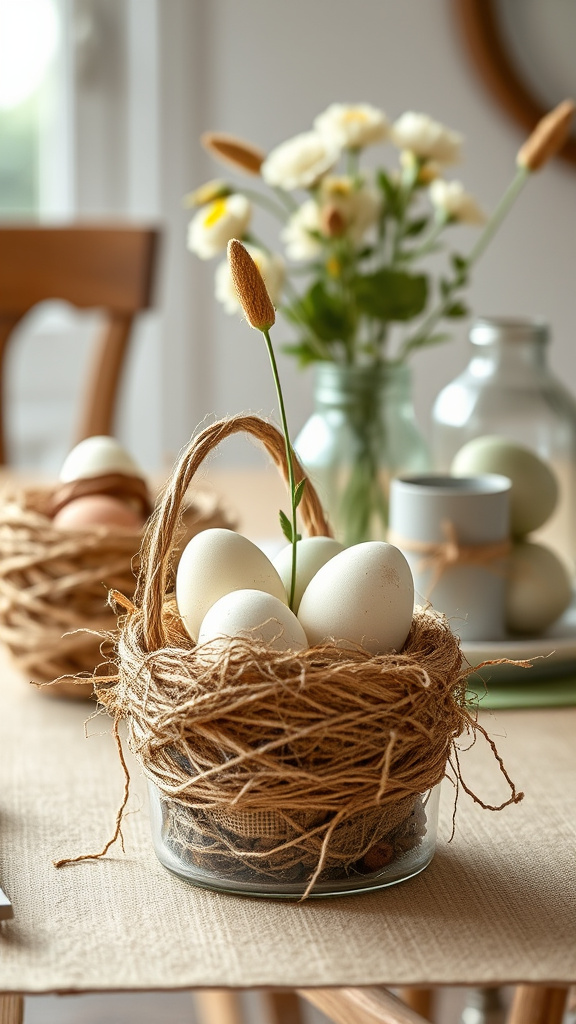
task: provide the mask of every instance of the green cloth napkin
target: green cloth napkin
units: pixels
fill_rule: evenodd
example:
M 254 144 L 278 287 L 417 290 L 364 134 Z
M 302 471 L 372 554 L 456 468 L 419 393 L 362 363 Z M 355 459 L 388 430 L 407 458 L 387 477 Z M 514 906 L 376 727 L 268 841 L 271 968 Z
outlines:
M 488 681 L 484 683 L 471 679 L 468 685 L 468 696 L 474 700 L 478 699 L 480 708 L 491 709 L 548 707 L 576 705 L 576 673 L 567 677 L 540 679 L 516 683 Z

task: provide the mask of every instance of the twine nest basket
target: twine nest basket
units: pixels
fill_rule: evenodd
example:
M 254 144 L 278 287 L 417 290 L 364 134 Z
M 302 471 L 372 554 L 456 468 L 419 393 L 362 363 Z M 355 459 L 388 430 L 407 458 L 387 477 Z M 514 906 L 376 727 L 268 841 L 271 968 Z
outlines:
M 0 506 L 0 641 L 8 648 L 16 665 L 28 679 L 36 683 L 55 683 L 41 688 L 44 693 L 75 698 L 92 696 L 93 681 L 80 682 L 78 676 L 92 676 L 95 669 L 107 660 L 102 634 L 115 629 L 116 614 L 108 603 L 108 591 L 115 588 L 130 597 L 134 594 L 139 552 L 143 533 L 102 526 L 79 531 L 56 529 L 51 518 L 56 508 L 55 499 L 62 487 L 48 486 L 41 487 L 20 487 L 4 494 Z M 201 492 L 185 503 L 180 532 L 180 547 L 195 533 L 208 526 L 226 525 L 230 522 L 213 496 Z
M 374 884 L 398 861 L 398 877 L 408 877 L 400 862 L 426 842 L 429 795 L 443 778 L 449 762 L 460 779 L 456 739 L 462 732 L 480 728 L 465 701 L 465 676 L 459 644 L 444 618 L 427 609 L 416 612 L 405 648 L 399 654 L 371 655 L 365 649 L 344 650 L 331 643 L 301 651 L 279 653 L 249 639 L 235 638 L 216 658 L 194 644 L 182 626 L 173 596 L 173 540 L 177 534 L 182 498 L 202 461 L 215 444 L 241 430 L 261 441 L 286 478 L 284 441 L 277 428 L 255 416 L 237 416 L 204 429 L 183 454 L 156 507 L 143 541 L 139 579 L 133 602 L 114 594 L 125 612 L 116 648 L 116 675 L 96 680 L 97 697 L 115 719 L 115 732 L 128 783 L 114 835 L 98 856 L 102 856 L 119 835 L 129 782 L 118 733 L 119 720 L 126 720 L 129 745 L 151 785 L 156 851 L 165 865 L 196 882 L 212 887 L 270 895 L 304 896 Z M 330 533 L 312 485 L 307 481 L 300 509 L 302 522 L 310 536 Z M 420 861 L 419 871 L 431 858 L 433 846 Z M 509 802 L 520 798 L 506 774 L 512 792 Z M 297 481 L 304 475 L 300 466 L 295 465 Z

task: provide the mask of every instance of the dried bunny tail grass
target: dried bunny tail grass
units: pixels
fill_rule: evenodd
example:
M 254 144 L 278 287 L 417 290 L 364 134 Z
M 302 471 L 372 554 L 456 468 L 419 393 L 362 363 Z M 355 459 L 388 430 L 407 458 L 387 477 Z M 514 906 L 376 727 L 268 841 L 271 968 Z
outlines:
M 213 132 L 206 132 L 201 135 L 201 145 L 213 156 L 238 170 L 257 176 L 260 174 L 261 165 L 266 157 L 266 153 L 257 147 L 229 134 Z
M 255 262 L 240 241 L 232 238 L 228 243 L 228 257 L 233 283 L 241 305 L 248 321 L 252 327 L 261 331 L 267 331 L 275 322 L 275 311 L 261 274 Z
M 576 103 L 570 99 L 565 99 L 539 121 L 528 138 L 517 153 L 517 165 L 533 172 L 538 170 L 561 150 L 568 138 L 576 109 Z

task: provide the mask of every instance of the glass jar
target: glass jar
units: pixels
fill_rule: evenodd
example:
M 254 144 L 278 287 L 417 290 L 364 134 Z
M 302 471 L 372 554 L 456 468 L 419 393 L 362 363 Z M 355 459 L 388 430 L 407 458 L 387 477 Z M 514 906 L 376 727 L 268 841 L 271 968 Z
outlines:
M 547 363 L 548 326 L 540 320 L 481 317 L 473 323 L 469 335 L 473 354 L 466 369 L 439 393 L 432 410 L 432 445 L 435 468 L 447 472 L 456 453 L 467 441 L 482 435 L 498 435 L 530 448 L 547 461 L 555 473 L 559 486 L 559 501 L 553 517 L 533 536 L 551 547 L 573 567 L 576 557 L 576 400 L 551 371 Z
M 325 823 L 325 816 L 313 813 L 301 814 L 302 821 L 269 811 L 240 812 L 226 809 L 198 809 L 165 795 L 149 781 L 149 800 L 153 845 L 159 861 L 169 870 L 191 883 L 213 890 L 272 898 L 299 899 L 304 895 L 319 859 L 322 843 L 317 836 L 307 843 L 306 834 Z M 334 829 L 321 873 L 309 895 L 313 897 L 342 895 L 383 888 L 410 878 L 424 870 L 432 859 L 435 851 L 440 790 L 439 784 L 426 793 L 404 797 L 397 801 L 367 810 L 343 822 Z
M 347 366 L 332 363 L 321 363 L 316 365 L 315 411 L 296 438 L 294 447 L 317 491 L 338 539 L 347 545 L 375 539 L 385 539 L 388 523 L 388 498 L 391 479 L 399 474 L 425 471 L 431 464 L 427 446 L 418 428 L 413 408 L 410 370 L 406 365 Z

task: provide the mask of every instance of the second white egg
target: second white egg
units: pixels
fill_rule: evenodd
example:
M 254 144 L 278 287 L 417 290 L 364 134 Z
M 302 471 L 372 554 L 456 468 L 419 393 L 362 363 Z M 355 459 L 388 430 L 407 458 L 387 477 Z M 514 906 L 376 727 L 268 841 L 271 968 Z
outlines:
M 303 594 L 298 615 L 311 645 L 334 639 L 340 646 L 359 645 L 374 654 L 401 650 L 406 640 L 412 621 L 414 602 L 414 588 L 412 574 L 405 556 L 393 545 L 380 541 L 370 541 L 349 547 L 329 560 L 314 576 Z

